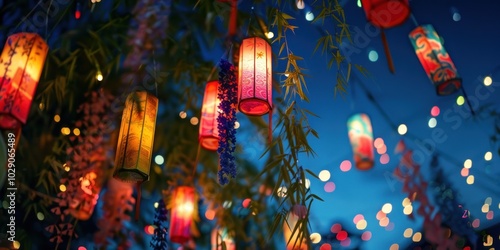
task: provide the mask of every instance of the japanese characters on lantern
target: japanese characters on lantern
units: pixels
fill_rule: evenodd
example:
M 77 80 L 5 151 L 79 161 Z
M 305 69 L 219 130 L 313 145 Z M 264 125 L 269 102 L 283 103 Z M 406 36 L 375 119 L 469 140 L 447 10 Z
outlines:
M 217 96 L 218 92 L 218 81 L 212 81 L 207 83 L 206 87 L 202 106 L 199 133 L 199 141 L 201 146 L 205 149 L 215 151 L 218 147 L 219 136 L 217 119 L 218 113 L 218 107 L 220 102 Z
M 267 41 L 262 38 L 257 37 L 245 38 L 240 47 L 239 63 L 238 68 L 238 106 L 240 111 L 244 114 L 258 116 L 266 114 L 271 110 L 272 106 L 272 52 L 271 47 Z
M 362 0 L 362 6 L 365 12 L 367 18 L 370 23 L 377 27 L 384 28 L 389 28 L 394 27 L 403 23 L 410 15 L 409 0 Z
M 372 168 L 374 164 L 373 134 L 372 129 L 371 123 L 369 117 L 363 113 L 359 113 L 361 114 L 356 114 L 350 117 L 347 122 L 348 132 L 348 136 L 353 150 L 355 166 L 361 170 L 367 170 Z
M 409 35 L 411 42 L 415 49 L 415 52 L 427 75 L 435 87 L 438 95 L 448 95 L 453 93 L 459 89 L 462 81 L 458 73 L 456 68 L 449 55 L 443 46 L 440 38 L 432 25 L 421 25 L 414 29 Z
M 131 182 L 142 182 L 149 180 L 150 167 L 152 156 L 158 106 L 158 99 L 154 96 L 144 91 L 138 91 L 130 94 L 127 98 L 123 112 L 116 153 L 114 177 L 122 181 Z
M 17 33 L 8 37 L 4 48 L 0 57 L 0 63 L 3 67 L 0 67 L 0 129 L 15 129 L 26 123 L 30 109 L 43 68 L 48 50 L 48 46 L 42 38 L 38 34 L 32 33 Z
M 300 224 L 297 223 L 307 223 L 303 220 L 307 217 L 307 207 L 301 204 L 293 205 L 291 209 L 287 215 L 285 220 L 283 223 L 283 230 L 285 242 L 288 250 L 308 250 L 308 242 L 306 237 L 310 237 L 308 235 L 304 235 L 300 229 Z M 299 226 L 297 230 L 294 229 Z
M 171 199 L 170 208 L 171 206 L 170 215 L 170 233 L 169 231 L 170 241 L 181 244 L 188 242 L 191 237 L 191 226 L 193 217 L 193 213 L 197 211 L 196 207 L 195 192 L 194 187 L 188 186 L 180 186 L 175 188 L 172 194 Z

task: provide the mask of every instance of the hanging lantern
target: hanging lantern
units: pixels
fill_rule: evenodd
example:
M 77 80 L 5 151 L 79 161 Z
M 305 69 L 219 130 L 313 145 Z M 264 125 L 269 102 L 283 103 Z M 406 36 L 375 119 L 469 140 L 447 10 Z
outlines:
M 350 117 L 347 122 L 348 131 L 348 135 L 352 148 L 354 155 L 354 159 L 355 165 L 358 169 L 363 170 L 367 170 L 372 168 L 374 164 L 373 134 L 372 129 L 371 123 L 369 118 L 366 114 L 360 113 L 362 114 L 356 114 Z
M 114 177 L 122 181 L 140 183 L 149 179 L 150 167 L 152 156 L 153 147 L 157 113 L 158 109 L 158 99 L 154 96 L 144 91 L 138 91 L 130 94 L 127 98 L 124 108 L 116 153 Z
M 187 186 L 179 186 L 174 189 L 171 199 L 170 222 L 170 231 L 169 233 L 171 241 L 177 243 L 182 244 L 188 242 L 191 237 L 191 225 L 193 214 L 197 209 L 195 209 L 195 191 L 193 187 Z
M 211 249 L 214 250 L 220 250 L 224 249 L 229 250 L 235 250 L 236 246 L 235 242 L 233 238 L 227 229 L 228 228 L 215 228 L 212 230 L 211 237 Z M 222 247 L 223 243 L 225 246 L 225 248 Z
M 202 111 L 200 123 L 199 136 L 199 141 L 201 146 L 206 149 L 215 151 L 218 147 L 219 136 L 217 119 L 218 113 L 218 107 L 220 102 L 217 96 L 218 92 L 218 81 L 212 81 L 207 83 L 205 90 L 203 102 L 202 107 Z
M 287 246 L 287 250 L 308 250 L 306 235 L 303 234 L 299 227 L 295 232 L 294 230 L 297 225 L 300 219 L 305 219 L 307 215 L 307 210 L 306 206 L 297 204 L 292 207 L 291 211 L 287 214 L 286 219 L 283 223 L 283 230 L 285 242 Z M 299 223 L 305 223 L 304 221 Z
M 426 73 L 433 84 L 436 88 L 437 95 L 448 95 L 458 90 L 461 86 L 461 79 L 454 64 L 441 42 L 441 40 L 437 33 L 434 29 L 432 25 L 421 25 L 413 30 L 410 34 L 409 37 L 415 49 L 415 51 Z
M 99 197 L 99 193 L 101 189 L 97 182 L 97 176 L 94 171 L 87 173 L 84 177 L 80 178 L 80 188 L 78 188 L 74 197 L 69 205 L 70 212 L 73 217 L 80 220 L 88 220 L 92 214 L 97 203 Z
M 15 129 L 26 123 L 29 113 L 32 101 L 41 75 L 48 50 L 48 46 L 42 38 L 38 34 L 32 33 L 19 33 L 9 36 L 0 58 L 0 78 L 0 129 Z
M 240 52 L 238 69 L 239 73 L 238 78 L 238 100 L 239 110 L 246 115 L 253 115 L 258 116 L 266 114 L 272 109 L 272 54 L 271 47 L 267 41 L 258 37 L 245 38 L 240 47 Z
M 361 2 L 367 18 L 369 22 L 376 26 L 380 28 L 389 28 L 394 27 L 401 24 L 410 16 L 409 0 L 362 0 Z

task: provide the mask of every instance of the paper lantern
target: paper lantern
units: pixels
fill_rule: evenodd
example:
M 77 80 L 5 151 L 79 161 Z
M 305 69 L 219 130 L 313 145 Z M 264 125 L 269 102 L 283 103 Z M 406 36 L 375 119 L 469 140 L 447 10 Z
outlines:
M 219 137 L 217 117 L 218 117 L 218 108 L 220 101 L 217 96 L 218 92 L 218 81 L 212 81 L 208 82 L 205 88 L 205 92 L 202 107 L 202 111 L 200 123 L 199 134 L 199 141 L 201 146 L 206 149 L 214 151 L 218 149 L 218 145 Z
M 175 188 L 172 194 L 170 206 L 171 206 L 170 215 L 170 231 L 169 233 L 171 241 L 177 243 L 182 244 L 188 242 L 191 237 L 191 226 L 193 215 L 195 211 L 195 191 L 193 187 L 187 186 L 180 186 Z
M 240 52 L 238 70 L 238 106 L 240 111 L 247 115 L 259 116 L 268 113 L 272 108 L 272 52 L 271 47 L 267 41 L 258 37 L 245 38 L 240 47 Z
M 236 249 L 236 245 L 234 240 L 227 228 L 215 228 L 212 230 L 211 237 L 211 249 L 214 250 L 221 250 L 223 249 L 222 245 L 223 243 L 225 244 L 225 248 L 224 249 L 230 250 L 234 250 Z
M 97 177 L 96 173 L 92 171 L 88 173 L 80 179 L 80 188 L 78 188 L 74 197 L 69 205 L 69 210 L 72 216 L 77 219 L 82 220 L 88 220 L 92 214 L 97 203 L 99 197 L 99 193 L 101 189 L 97 182 Z
M 437 95 L 448 95 L 453 93 L 459 89 L 462 81 L 453 62 L 441 42 L 441 40 L 437 33 L 434 29 L 432 25 L 421 25 L 416 28 L 410 33 L 409 37 L 415 49 L 417 56 L 430 80 L 436 88 Z
M 362 0 L 362 5 L 368 20 L 371 23 L 375 26 L 382 28 L 390 28 L 402 24 L 410 15 L 409 0 Z
M 158 106 L 158 99 L 154 96 L 144 91 L 138 91 L 130 94 L 127 98 L 123 112 L 116 153 L 114 177 L 122 181 L 138 183 L 149 180 L 150 166 L 151 163 Z
M 283 223 L 283 230 L 285 242 L 287 250 L 308 250 L 308 246 L 306 238 L 307 236 L 302 233 L 302 229 L 301 231 L 299 227 L 294 233 L 295 228 L 301 219 L 305 219 L 307 215 L 307 208 L 303 205 L 298 204 L 293 206 L 291 210 L 287 215 L 285 220 Z M 304 220 L 299 223 L 306 223 Z
M 354 159 L 355 165 L 358 169 L 363 170 L 367 170 L 372 168 L 374 164 L 373 134 L 372 129 L 371 123 L 369 118 L 366 114 L 360 113 L 362 114 L 356 114 L 350 117 L 347 122 L 348 131 L 348 135 L 352 148 L 354 155 Z
M 15 129 L 26 123 L 30 109 L 43 68 L 48 50 L 48 46 L 42 38 L 38 34 L 32 33 L 17 33 L 8 37 L 0 59 L 0 129 Z

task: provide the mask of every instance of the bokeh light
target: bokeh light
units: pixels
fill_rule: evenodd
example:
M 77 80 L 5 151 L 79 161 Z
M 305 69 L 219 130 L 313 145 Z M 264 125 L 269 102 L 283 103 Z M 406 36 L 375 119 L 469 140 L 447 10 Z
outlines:
M 410 215 L 413 211 L 413 206 L 411 205 L 404 207 L 403 212 L 405 215 Z
M 286 197 L 287 193 L 287 188 L 283 186 L 281 188 L 280 186 L 277 190 L 277 193 L 278 197 Z
M 386 217 L 382 218 L 379 222 L 379 224 L 382 228 L 383 227 L 389 226 L 388 225 L 390 221 L 388 217 Z
M 473 228 L 478 228 L 480 225 L 480 220 L 478 219 L 474 219 L 472 223 Z
M 379 56 L 378 57 L 378 53 L 374 50 L 371 50 L 370 52 L 369 50 L 368 57 L 371 62 L 375 62 L 377 61 Z
M 330 172 L 327 170 L 324 170 L 320 171 L 320 172 L 318 176 L 321 181 L 325 182 L 329 180 L 331 176 Z
M 363 241 L 367 241 L 371 239 L 372 235 L 373 234 L 369 231 L 366 231 L 362 233 L 361 238 Z
M 483 81 L 483 84 L 486 86 L 490 86 L 492 83 L 492 78 L 490 76 L 486 76 Z
M 392 231 L 394 229 L 395 225 L 393 222 L 390 222 L 385 228 L 386 231 Z
M 352 164 L 349 160 L 345 160 L 341 162 L 340 167 L 341 171 L 346 172 L 350 170 L 352 166 Z
M 407 133 L 407 129 L 408 130 L 406 125 L 404 124 L 400 124 L 398 127 L 398 133 L 401 135 L 403 135 Z
M 429 119 L 428 124 L 429 128 L 433 128 L 437 126 L 437 119 L 433 117 Z
M 483 204 L 481 208 L 482 213 L 486 213 L 490 211 L 489 205 L 487 204 Z
M 242 204 L 243 208 L 248 208 L 251 202 L 251 199 L 249 198 L 247 198 L 243 200 Z
M 390 250 L 399 250 L 399 245 L 396 243 L 395 243 L 391 245 L 389 249 Z
M 181 111 L 179 114 L 180 118 L 184 119 L 185 118 L 187 117 L 187 113 L 185 111 Z
M 384 154 L 380 156 L 380 160 L 379 158 L 381 164 L 385 164 L 389 163 L 390 159 L 389 155 L 388 154 Z
M 351 239 L 349 238 L 344 239 L 346 240 L 341 241 L 340 245 L 344 247 L 349 247 L 351 243 Z
M 338 232 L 336 236 L 337 240 L 342 241 L 346 239 L 348 235 L 346 231 L 341 230 L 341 231 Z
M 320 250 L 332 250 L 332 246 L 328 243 L 324 243 L 320 246 Z
M 364 216 L 361 214 L 356 214 L 358 215 L 354 216 L 353 221 L 354 224 L 357 224 L 359 221 L 364 219 Z
M 492 160 L 493 154 L 492 156 L 492 152 L 489 151 L 485 153 L 484 158 L 487 162 L 488 161 Z
M 159 155 L 156 155 L 154 159 L 156 164 L 158 165 L 162 165 L 164 162 L 164 160 L 163 156 Z
M 311 242 L 314 244 L 316 244 L 320 242 L 322 238 L 320 234 L 315 232 L 314 234 L 313 232 L 310 236 Z
M 200 120 L 196 117 L 192 117 L 190 120 L 190 123 L 193 125 L 197 125 L 199 121 Z
M 380 146 L 377 148 L 377 153 L 381 155 L 386 153 L 387 151 L 387 146 L 384 144 Z
M 436 117 L 440 114 L 440 110 L 438 106 L 434 106 L 431 108 L 431 112 L 430 112 L 432 116 Z
M 306 13 L 305 18 L 307 21 L 310 21 L 314 20 L 314 16 L 315 17 L 313 13 L 310 11 Z
M 382 138 L 376 138 L 374 141 L 374 147 L 378 149 L 379 148 L 383 146 L 384 144 L 385 146 L 384 141 Z
M 464 167 L 470 169 L 472 166 L 472 160 L 470 159 L 466 159 L 464 162 Z
M 463 105 L 465 101 L 464 97 L 460 95 L 460 96 L 457 97 L 456 101 L 457 105 L 461 106 L 462 105 Z
M 470 185 L 474 184 L 475 179 L 474 181 L 474 175 L 469 175 L 466 180 L 466 183 Z
M 486 214 L 486 218 L 489 220 L 492 220 L 494 217 L 494 211 L 490 211 Z
M 412 240 L 415 242 L 420 242 L 422 238 L 422 234 L 419 232 L 417 232 L 413 235 Z
M 406 238 L 411 238 L 413 234 L 413 230 L 412 228 L 408 228 L 404 230 L 403 236 Z
M 356 224 L 356 228 L 359 230 L 363 230 L 366 229 L 367 225 L 367 221 L 363 219 L 359 220 Z
M 382 212 L 386 213 L 384 214 L 389 214 L 392 210 L 392 204 L 390 203 L 385 203 L 382 207 Z
M 325 183 L 324 188 L 325 192 L 330 193 L 334 191 L 336 187 L 334 183 L 335 182 L 330 182 L 332 181 Z
M 464 167 L 465 168 L 462 168 L 461 172 L 461 176 L 466 177 L 469 175 L 469 169 Z
M 337 223 L 333 225 L 332 225 L 331 229 L 330 229 L 332 233 L 336 234 L 337 233 L 341 231 L 342 229 L 342 228 L 341 224 Z
M 411 205 L 411 200 L 407 197 L 405 197 L 402 202 L 402 206 L 405 207 Z

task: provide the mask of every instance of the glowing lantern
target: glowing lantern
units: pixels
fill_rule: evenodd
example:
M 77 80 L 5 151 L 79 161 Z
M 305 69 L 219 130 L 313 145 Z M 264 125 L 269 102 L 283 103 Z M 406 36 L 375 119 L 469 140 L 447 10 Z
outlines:
M 348 136 L 353 149 L 355 165 L 358 169 L 363 170 L 367 170 L 372 168 L 374 164 L 373 134 L 372 129 L 371 123 L 369 118 L 366 114 L 360 113 L 362 114 L 356 114 L 350 117 L 347 122 L 348 132 Z
M 182 244 L 188 242 L 191 237 L 191 225 L 193 214 L 196 210 L 195 191 L 193 187 L 187 186 L 180 186 L 174 189 L 171 200 L 170 223 L 170 231 L 169 233 L 171 241 L 177 243 Z
M 448 95 L 456 91 L 460 88 L 462 80 L 458 74 L 455 66 L 442 44 L 440 38 L 434 29 L 432 25 L 423 25 L 416 28 L 410 33 L 409 37 L 415 49 L 415 51 L 426 73 L 433 84 L 436 88 L 437 95 Z
M 231 250 L 235 250 L 236 246 L 233 238 L 228 231 L 227 228 L 215 228 L 212 230 L 211 237 L 211 249 L 214 250 L 220 250 L 224 249 Z M 222 247 L 222 244 L 225 244 L 225 248 Z
M 121 125 L 116 153 L 114 177 L 122 181 L 140 183 L 149 179 L 150 167 L 152 156 L 153 147 L 157 113 L 158 109 L 158 99 L 154 96 L 144 91 L 131 93 L 127 98 L 122 117 Z
M 389 28 L 394 27 L 401 24 L 410 16 L 409 0 L 362 0 L 362 5 L 368 20 L 370 22 L 374 25 L 381 28 Z
M 267 41 L 258 37 L 245 38 L 240 47 L 239 63 L 238 68 L 239 73 L 238 78 L 238 100 L 239 110 L 246 115 L 252 115 L 259 116 L 268 113 L 272 108 L 272 54 L 271 47 Z
M 20 128 L 21 124 L 25 124 L 27 120 L 34 95 L 41 75 L 48 50 L 48 46 L 42 38 L 38 34 L 30 33 L 18 33 L 8 37 L 4 48 L 0 58 L 0 78 L 0 129 L 15 129 Z
M 287 246 L 287 250 L 308 250 L 308 247 L 306 237 L 301 230 L 301 226 L 296 224 L 301 223 L 305 223 L 304 219 L 306 218 L 307 214 L 307 210 L 306 206 L 302 205 L 294 205 L 289 213 L 287 214 L 286 219 L 283 224 L 283 230 L 285 242 Z M 300 227 L 295 230 L 296 226 Z
M 100 189 L 101 189 L 96 180 L 97 176 L 95 172 L 88 172 L 84 177 L 80 178 L 80 188 L 78 188 L 74 197 L 69 205 L 71 215 L 77 219 L 82 220 L 88 220 L 92 214 L 95 206 L 97 203 L 99 196 Z
M 212 81 L 207 83 L 204 96 L 202 107 L 202 111 L 199 132 L 199 141 L 201 146 L 208 150 L 217 150 L 218 144 L 219 139 L 217 118 L 218 114 L 218 107 L 220 102 L 217 96 L 218 92 L 218 81 Z

